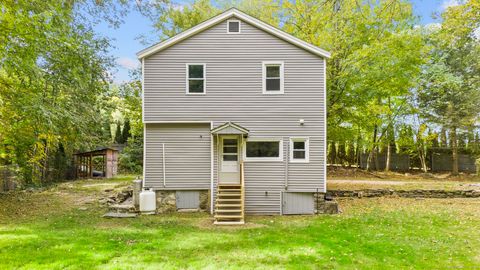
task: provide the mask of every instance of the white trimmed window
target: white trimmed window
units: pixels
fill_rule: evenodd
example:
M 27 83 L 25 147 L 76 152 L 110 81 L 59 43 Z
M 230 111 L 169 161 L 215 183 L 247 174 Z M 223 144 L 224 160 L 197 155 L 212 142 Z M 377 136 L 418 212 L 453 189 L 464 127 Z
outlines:
M 239 34 L 241 31 L 241 22 L 238 20 L 227 20 L 227 33 L 232 34 Z
M 271 138 L 249 138 L 245 143 L 243 152 L 245 161 L 283 161 L 283 144 L 281 139 Z
M 186 94 L 206 94 L 206 64 L 198 63 L 186 63 Z
M 283 61 L 265 61 L 261 64 L 263 65 L 262 71 L 263 89 L 263 94 L 284 94 L 284 65 Z
M 290 162 L 309 162 L 309 139 L 304 137 L 292 137 L 294 138 L 290 138 Z

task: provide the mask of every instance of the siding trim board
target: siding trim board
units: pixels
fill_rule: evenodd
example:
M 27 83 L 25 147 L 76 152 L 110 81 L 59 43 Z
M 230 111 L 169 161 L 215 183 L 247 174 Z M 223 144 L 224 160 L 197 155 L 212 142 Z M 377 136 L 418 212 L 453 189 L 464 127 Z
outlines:
M 325 160 L 323 162 L 323 168 L 324 182 L 323 193 L 326 193 L 327 181 L 327 163 L 326 159 L 327 155 L 327 115 L 326 104 L 324 104 L 323 109 L 323 121 L 324 125 L 323 126 L 324 130 L 323 151 L 323 156 Z M 327 79 L 326 68 L 327 63 L 326 59 L 323 59 L 323 99 L 326 103 L 327 98 L 326 93 L 327 90 L 326 85 L 327 84 L 326 77 Z
M 327 51 L 299 39 L 283 31 L 244 13 L 234 8 L 232 8 L 183 32 L 173 37 L 138 52 L 137 57 L 141 59 L 172 46 L 179 42 L 199 33 L 221 22 L 230 17 L 236 17 L 253 25 L 266 32 L 314 54 L 321 57 L 330 58 L 331 54 Z

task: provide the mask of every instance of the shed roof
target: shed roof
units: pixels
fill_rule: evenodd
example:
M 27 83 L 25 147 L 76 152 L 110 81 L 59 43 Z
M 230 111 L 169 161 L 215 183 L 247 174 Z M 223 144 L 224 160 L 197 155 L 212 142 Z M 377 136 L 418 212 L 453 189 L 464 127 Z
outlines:
M 142 59 L 176 44 L 177 43 L 201 32 L 233 16 L 253 25 L 258 28 L 279 38 L 321 57 L 330 58 L 331 54 L 327 51 L 320 48 L 295 37 L 279 29 L 253 17 L 235 8 L 231 8 L 222 13 L 207 20 L 193 27 L 170 38 L 138 52 L 136 57 Z
M 82 152 L 78 152 L 73 155 L 83 155 L 98 154 L 102 154 L 108 150 L 117 151 L 119 150 L 109 147 L 99 147 L 93 150 Z

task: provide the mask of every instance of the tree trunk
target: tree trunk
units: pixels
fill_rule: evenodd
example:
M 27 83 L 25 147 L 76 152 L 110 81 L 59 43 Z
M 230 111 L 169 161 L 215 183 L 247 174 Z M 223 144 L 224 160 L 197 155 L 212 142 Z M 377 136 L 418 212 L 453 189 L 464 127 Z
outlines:
M 369 171 L 371 170 L 370 165 L 370 164 L 372 160 L 376 149 L 376 145 L 377 129 L 377 125 L 374 126 L 373 141 L 372 148 L 369 154 L 367 159 L 366 170 Z
M 452 156 L 452 160 L 453 164 L 452 165 L 452 175 L 458 175 L 458 151 L 457 138 L 456 129 L 454 126 L 451 130 L 451 140 Z
M 391 151 L 391 144 L 392 143 L 388 142 L 387 147 L 387 153 L 385 167 L 385 172 L 389 172 L 390 170 Z

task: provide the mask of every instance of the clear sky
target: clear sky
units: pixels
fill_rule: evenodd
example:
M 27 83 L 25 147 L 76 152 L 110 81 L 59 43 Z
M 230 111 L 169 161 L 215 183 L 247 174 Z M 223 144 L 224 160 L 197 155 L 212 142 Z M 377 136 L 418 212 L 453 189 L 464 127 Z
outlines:
M 117 68 L 111 71 L 116 84 L 129 79 L 129 70 L 133 69 L 139 66 L 140 62 L 136 59 L 136 53 L 151 44 L 142 44 L 138 37 L 142 35 L 153 42 L 156 42 L 156 36 L 150 20 L 140 14 L 136 11 L 131 11 L 124 20 L 124 22 L 119 28 L 114 29 L 105 24 L 98 25 L 96 29 L 99 33 L 110 38 L 114 47 L 111 50 L 111 54 L 116 58 Z M 432 14 L 440 12 L 448 6 L 455 5 L 463 0 L 412 0 L 415 12 L 419 17 L 421 24 L 425 24 L 437 22 L 438 20 L 432 18 Z

